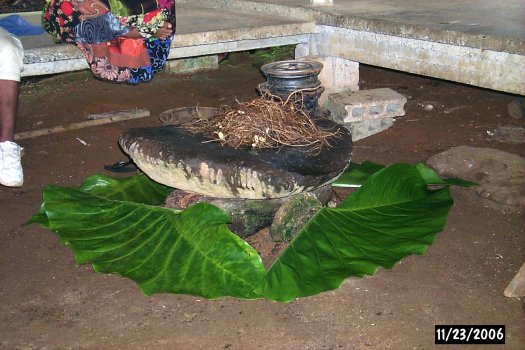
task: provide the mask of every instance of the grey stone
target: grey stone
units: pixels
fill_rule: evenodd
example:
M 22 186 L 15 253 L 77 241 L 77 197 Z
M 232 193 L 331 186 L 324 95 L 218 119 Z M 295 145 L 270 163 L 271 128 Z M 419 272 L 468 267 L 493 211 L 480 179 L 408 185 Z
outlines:
M 236 198 L 216 198 L 197 194 L 179 190 L 175 190 L 166 200 L 165 206 L 169 208 L 183 209 L 193 204 L 203 202 L 207 202 L 220 208 L 230 215 L 231 222 L 228 226 L 232 232 L 243 238 L 252 235 L 261 229 L 270 225 L 276 212 L 286 199 L 281 198 L 264 200 L 256 200 Z
M 509 115 L 513 118 L 516 119 L 520 119 L 524 117 L 525 115 L 525 99 L 524 97 L 520 97 L 515 99 L 509 103 L 507 107 Z
M 270 235 L 273 241 L 291 241 L 304 226 L 323 206 L 321 202 L 311 193 L 305 192 L 289 198 L 277 211 L 270 227 Z
M 217 55 L 207 55 L 209 56 L 204 56 L 189 58 L 184 58 L 172 60 L 167 61 L 164 67 L 164 71 L 171 74 L 193 73 L 210 70 L 218 69 L 218 64 L 219 64 Z
M 522 208 L 525 204 L 525 158 L 499 150 L 487 148 L 480 148 L 465 146 L 460 146 L 449 149 L 428 159 L 427 164 L 434 169 L 440 175 L 444 177 L 457 177 L 479 183 L 479 186 L 471 187 L 479 196 L 498 204 L 513 207 Z
M 525 298 L 525 262 L 518 272 L 506 288 L 504 292 L 505 297 Z
M 267 150 L 255 151 L 243 148 L 236 149 L 213 142 L 209 142 L 200 135 L 193 135 L 175 125 L 168 125 L 161 127 L 130 129 L 123 134 L 119 141 L 122 148 L 143 172 L 156 181 L 172 187 L 213 197 L 261 199 L 278 198 L 312 190 L 331 182 L 345 169 L 351 160 L 352 150 L 352 142 L 350 134 L 346 129 L 326 119 L 316 121 L 321 127 L 339 129 L 342 137 L 331 139 L 331 147 L 316 156 L 309 156 L 295 147 L 284 147 L 278 150 Z
M 525 143 L 525 128 L 516 126 L 501 126 L 494 130 L 492 138 L 495 141 L 503 143 L 510 143 L 514 144 Z

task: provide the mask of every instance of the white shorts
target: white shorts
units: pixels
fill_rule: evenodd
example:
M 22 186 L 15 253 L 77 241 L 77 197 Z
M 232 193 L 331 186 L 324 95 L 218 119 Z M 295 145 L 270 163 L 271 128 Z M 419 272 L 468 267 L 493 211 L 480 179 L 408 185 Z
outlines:
M 21 43 L 19 39 L 12 35 L 4 29 L 0 27 L 0 80 L 5 80 L 20 81 L 20 74 L 23 69 L 23 63 L 24 51 Z

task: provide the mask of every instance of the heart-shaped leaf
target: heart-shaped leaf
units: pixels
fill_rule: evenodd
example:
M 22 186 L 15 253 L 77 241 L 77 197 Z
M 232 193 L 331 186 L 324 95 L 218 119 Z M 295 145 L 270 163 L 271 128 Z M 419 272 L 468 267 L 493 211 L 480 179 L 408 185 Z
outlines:
M 119 180 L 98 175 L 87 179 L 77 190 L 50 186 L 46 187 L 41 211 L 30 221 L 40 223 L 56 232 L 64 243 L 70 245 L 78 264 L 91 262 L 96 271 L 123 275 L 137 282 L 146 295 L 162 292 L 191 294 L 212 298 L 227 296 L 249 299 L 264 297 L 283 302 L 337 288 L 348 276 L 372 275 L 378 267 L 390 268 L 408 254 L 422 254 L 433 241 L 436 233 L 443 229 L 452 200 L 447 185 L 454 184 L 469 186 L 473 184 L 458 179 L 442 180 L 430 169 L 422 165 L 397 164 L 387 167 L 368 163 L 361 165 L 352 165 L 345 176 L 338 180 L 341 185 L 353 183 L 363 185 L 336 208 L 324 208 L 313 217 L 266 272 L 258 255 L 251 247 L 227 228 L 228 216 L 221 210 L 207 203 L 196 204 L 181 212 L 152 205 L 163 201 L 171 189 L 152 181 L 143 175 Z M 429 189 L 429 185 L 439 185 L 439 190 Z
M 445 224 L 448 211 L 452 204 L 448 187 L 435 191 L 428 190 L 426 181 L 415 167 L 403 164 L 397 164 L 381 170 L 370 176 L 361 188 L 348 198 L 338 208 L 323 208 L 302 230 L 273 264 L 259 290 L 265 297 L 283 302 L 337 288 L 349 276 L 373 275 L 378 267 L 391 268 L 404 257 L 413 253 L 422 254 L 433 241 L 436 233 L 442 230 Z

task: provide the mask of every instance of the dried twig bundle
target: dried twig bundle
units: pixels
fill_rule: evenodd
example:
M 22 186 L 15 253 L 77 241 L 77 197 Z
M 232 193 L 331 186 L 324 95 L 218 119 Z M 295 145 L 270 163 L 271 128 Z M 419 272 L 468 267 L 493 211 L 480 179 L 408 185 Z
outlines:
M 294 102 L 275 99 L 258 98 L 247 102 L 238 102 L 236 107 L 222 106 L 215 117 L 208 119 L 201 118 L 190 123 L 181 124 L 181 127 L 193 133 L 203 135 L 211 140 L 207 142 L 217 141 L 235 148 L 244 147 L 252 147 L 258 149 L 278 149 L 284 146 L 299 147 L 304 152 L 312 156 L 318 155 L 324 147 L 330 147 L 329 138 L 339 137 L 339 130 L 325 130 L 318 127 L 304 111 L 295 107 Z

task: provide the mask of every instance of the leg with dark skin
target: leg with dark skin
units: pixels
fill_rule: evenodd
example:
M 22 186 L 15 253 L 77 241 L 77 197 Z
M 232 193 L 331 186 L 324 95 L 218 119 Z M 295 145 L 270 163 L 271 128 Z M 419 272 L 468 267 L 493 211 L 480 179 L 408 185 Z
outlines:
M 19 82 L 10 80 L 0 80 L 0 142 L 9 141 L 13 141 L 14 137 L 15 121 L 17 112 L 19 91 Z

